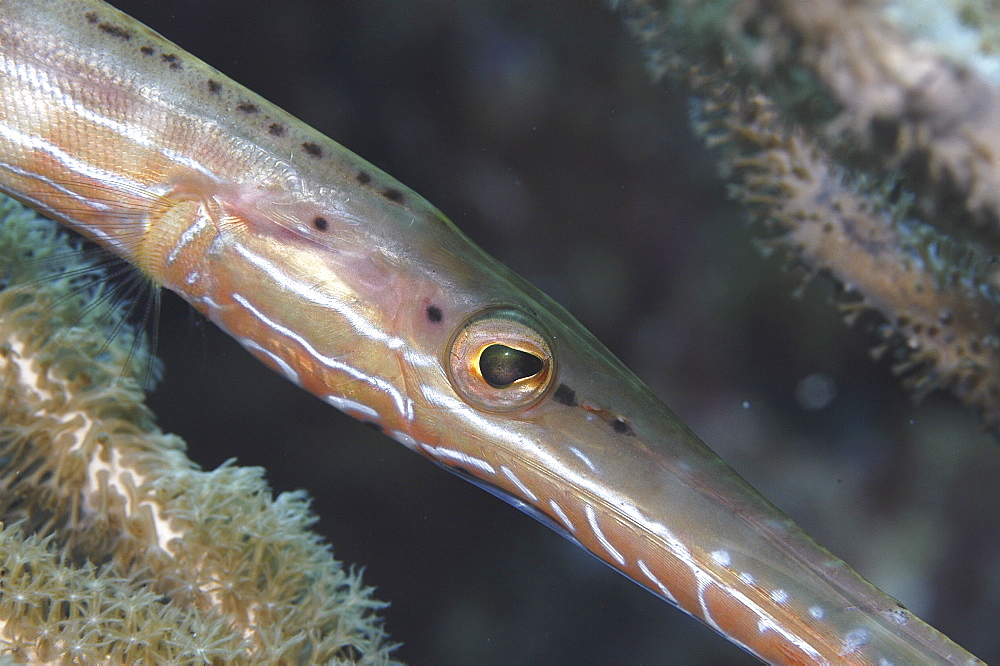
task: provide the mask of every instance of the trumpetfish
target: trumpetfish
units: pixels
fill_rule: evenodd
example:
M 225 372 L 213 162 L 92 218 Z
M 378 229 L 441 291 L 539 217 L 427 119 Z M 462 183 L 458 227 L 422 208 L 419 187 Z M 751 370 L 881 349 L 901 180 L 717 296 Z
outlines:
M 418 454 L 490 491 L 548 525 L 648 590 L 701 621 L 735 644 L 770 663 L 978 663 L 971 655 L 884 594 L 819 545 L 728 467 L 635 376 L 561 306 L 477 247 L 442 212 L 393 178 L 101 0 L 0 0 L 0 189 L 128 260 L 154 283 L 177 293 L 271 369 L 336 408 L 367 422 Z

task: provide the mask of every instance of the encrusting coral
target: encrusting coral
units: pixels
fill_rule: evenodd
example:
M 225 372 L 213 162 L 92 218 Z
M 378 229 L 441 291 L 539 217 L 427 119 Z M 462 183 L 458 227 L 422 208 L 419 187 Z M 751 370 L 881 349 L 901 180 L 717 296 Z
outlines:
M 183 441 L 158 430 L 138 388 L 153 362 L 131 327 L 116 328 L 128 305 L 98 293 L 105 287 L 84 277 L 99 268 L 81 257 L 57 226 L 4 197 L 0 204 L 0 379 L 0 656 L 0 660 L 69 663 L 391 663 L 391 646 L 377 612 L 386 605 L 375 599 L 356 572 L 346 571 L 309 527 L 313 520 L 304 493 L 284 493 L 273 499 L 260 469 L 225 465 L 213 471 L 201 471 L 185 457 Z
M 759 245 L 768 252 L 778 249 L 810 275 L 827 274 L 840 286 L 842 308 L 850 322 L 871 311 L 880 317 L 877 354 L 893 353 L 896 370 L 918 398 L 939 387 L 948 389 L 981 414 L 988 429 L 1000 434 L 1000 255 L 1000 113 L 1000 62 L 989 52 L 987 36 L 977 41 L 982 14 L 996 18 L 996 8 L 977 3 L 855 1 L 803 2 L 796 0 L 621 0 L 613 3 L 644 46 L 651 74 L 680 80 L 692 90 L 695 128 L 721 156 L 720 165 L 735 199 L 745 204 L 766 235 Z

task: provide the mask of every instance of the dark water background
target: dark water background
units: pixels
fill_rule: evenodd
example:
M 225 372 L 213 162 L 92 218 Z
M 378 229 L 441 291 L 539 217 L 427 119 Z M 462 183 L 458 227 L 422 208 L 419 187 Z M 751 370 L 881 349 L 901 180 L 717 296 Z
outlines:
M 432 201 L 480 244 L 566 305 L 746 478 L 826 546 L 924 618 L 988 661 L 1000 660 L 1000 450 L 947 395 L 914 406 L 882 363 L 869 361 L 870 325 L 847 329 L 827 302 L 829 286 L 818 282 L 799 300 L 790 295 L 802 277 L 758 256 L 739 210 L 728 204 L 711 158 L 690 134 L 684 90 L 651 85 L 643 70 L 642 57 L 615 17 L 598 2 L 375 0 L 367 2 L 183 0 L 115 2 L 198 56 L 388 171 Z M 177 300 L 168 300 L 160 347 L 167 378 L 150 400 L 164 428 L 188 439 L 191 457 L 210 468 L 233 456 L 244 465 L 263 465 L 275 490 L 307 489 L 338 559 L 366 567 L 365 580 L 393 605 L 385 613 L 391 635 L 404 643 L 397 656 L 413 664 L 525 664 L 752 663 L 751 658 L 518 512 L 280 380 Z M 794 395 L 801 380 L 818 373 L 836 386 L 836 396 L 825 409 L 805 410 Z

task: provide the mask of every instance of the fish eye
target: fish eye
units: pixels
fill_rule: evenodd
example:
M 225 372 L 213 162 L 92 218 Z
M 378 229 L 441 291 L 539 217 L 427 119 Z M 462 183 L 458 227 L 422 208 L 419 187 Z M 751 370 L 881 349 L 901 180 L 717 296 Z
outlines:
M 493 412 L 512 412 L 526 409 L 538 403 L 552 385 L 555 375 L 555 367 L 550 337 L 540 323 L 526 313 L 516 309 L 499 307 L 487 309 L 468 318 L 457 330 L 448 347 L 447 369 L 449 379 L 458 394 L 471 405 Z

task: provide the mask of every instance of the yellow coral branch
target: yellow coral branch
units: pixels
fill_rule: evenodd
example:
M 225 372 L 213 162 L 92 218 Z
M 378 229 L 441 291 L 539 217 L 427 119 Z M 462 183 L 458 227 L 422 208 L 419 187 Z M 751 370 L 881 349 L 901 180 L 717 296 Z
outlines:
M 144 376 L 148 356 L 133 353 L 131 329 L 107 342 L 107 331 L 93 325 L 113 303 L 87 308 L 91 293 L 74 288 L 72 278 L 32 279 L 53 261 L 25 261 L 41 248 L 60 261 L 76 255 L 54 226 L 6 199 L 0 202 L 0 268 L 7 286 L 0 294 L 0 379 L 0 520 L 7 524 L 0 534 L 0 650 L 20 660 L 39 661 L 182 663 L 390 663 L 390 646 L 376 612 L 386 604 L 375 600 L 357 573 L 347 573 L 317 536 L 307 530 L 314 521 L 303 493 L 283 493 L 273 500 L 259 468 L 242 468 L 227 464 L 212 472 L 199 471 L 186 457 L 182 440 L 157 430 L 135 378 Z

